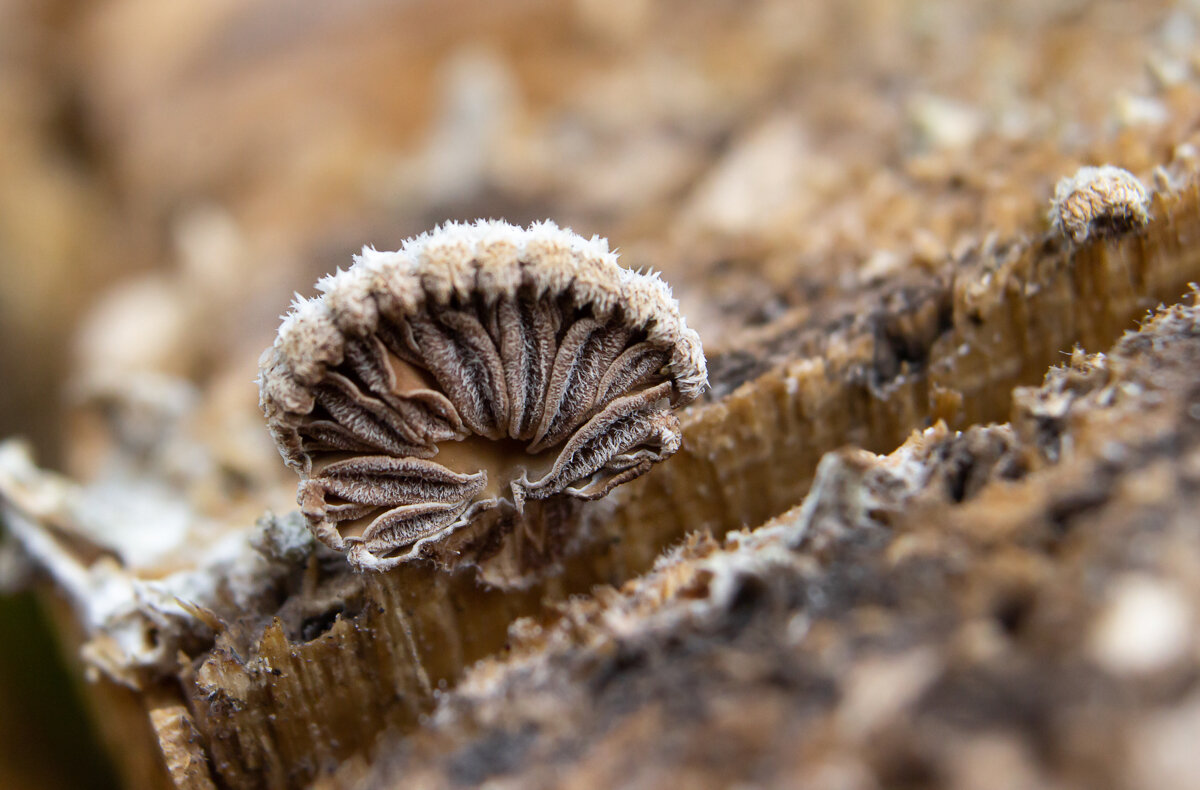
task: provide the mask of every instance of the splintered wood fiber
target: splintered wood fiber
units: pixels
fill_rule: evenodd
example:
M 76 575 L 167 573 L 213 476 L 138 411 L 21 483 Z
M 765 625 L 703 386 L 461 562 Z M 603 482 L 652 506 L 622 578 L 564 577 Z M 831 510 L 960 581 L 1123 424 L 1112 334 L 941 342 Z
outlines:
M 1200 237 L 1200 195 L 1194 182 L 1179 193 L 1155 196 L 1152 222 L 1144 233 L 1073 250 L 1050 238 L 1022 239 L 971 250 L 921 282 L 863 305 L 854 322 L 827 335 L 819 355 L 778 364 L 721 399 L 694 407 L 684 417 L 685 445 L 670 462 L 616 491 L 594 517 L 582 512 L 589 536 L 562 560 L 563 573 L 514 592 L 480 588 L 469 571 L 450 575 L 408 565 L 370 582 L 363 610 L 310 641 L 285 633 L 278 623 L 269 626 L 245 657 L 220 645 L 202 660 L 188 695 L 216 774 L 233 786 L 290 787 L 367 748 L 375 734 L 387 727 L 412 728 L 432 703 L 434 689 L 457 678 L 468 665 L 503 648 L 508 622 L 540 611 L 543 601 L 589 590 L 595 583 L 618 583 L 648 569 L 662 550 L 692 530 L 723 532 L 759 523 L 799 503 L 822 454 L 850 443 L 881 453 L 899 445 L 912 430 L 927 425 L 948 391 L 961 410 L 950 416 L 961 426 L 1007 419 L 1013 386 L 1034 384 L 1074 346 L 1106 348 L 1159 301 L 1175 301 L 1200 274 L 1200 254 L 1191 242 Z

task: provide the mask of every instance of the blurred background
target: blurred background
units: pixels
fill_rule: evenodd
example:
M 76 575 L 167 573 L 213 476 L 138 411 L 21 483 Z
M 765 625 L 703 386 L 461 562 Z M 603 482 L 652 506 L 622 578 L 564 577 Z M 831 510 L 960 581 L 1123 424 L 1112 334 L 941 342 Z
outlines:
M 443 220 L 499 216 L 517 224 L 543 218 L 612 240 L 627 265 L 663 270 L 712 355 L 772 320 L 802 321 L 827 298 L 860 289 L 906 266 L 940 261 L 965 237 L 1043 227 L 1046 198 L 1057 178 L 1125 134 L 1188 140 L 1196 124 L 1172 111 L 1179 85 L 1194 79 L 1198 8 L 1193 2 L 789 0 L 208 0 L 199 4 L 151 0 L 0 0 L 0 436 L 26 436 L 40 463 L 84 479 L 103 473 L 112 442 L 152 444 L 137 431 L 176 431 L 185 413 L 215 462 L 209 493 L 215 508 L 241 496 L 251 511 L 287 499 L 289 482 L 257 417 L 256 364 L 290 299 L 366 245 L 387 249 Z M 0 787 L 106 787 L 115 780 L 88 725 L 75 658 L 61 655 L 38 608 L 55 602 L 15 593 L 0 599 Z M 1132 149 L 1123 165 L 1142 173 L 1170 152 L 1148 145 Z

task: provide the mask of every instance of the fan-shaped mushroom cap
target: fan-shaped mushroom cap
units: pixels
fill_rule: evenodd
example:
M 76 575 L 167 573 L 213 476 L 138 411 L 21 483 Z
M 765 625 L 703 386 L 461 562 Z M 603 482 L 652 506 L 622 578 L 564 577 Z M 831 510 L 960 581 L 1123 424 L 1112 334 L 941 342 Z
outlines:
M 1150 220 L 1149 209 L 1150 199 L 1143 185 L 1132 173 L 1111 165 L 1098 167 L 1082 167 L 1071 177 L 1064 177 L 1058 182 L 1051 202 L 1050 217 L 1052 228 L 1069 239 L 1074 245 L 1082 245 L 1090 239 L 1101 239 L 1114 237 L 1144 228 Z
M 422 545 L 444 537 L 485 511 L 558 495 L 594 500 L 678 450 L 679 424 L 671 409 L 696 399 L 707 382 L 700 337 L 687 327 L 666 284 L 657 276 L 621 268 L 602 238 L 587 240 L 548 221 L 524 229 L 493 220 L 471 224 L 451 223 L 405 242 L 398 252 L 364 249 L 351 268 L 319 281 L 320 297 L 297 300 L 260 362 L 260 400 L 271 432 L 286 462 L 300 474 L 298 501 L 314 535 L 361 567 L 383 569 L 419 555 Z

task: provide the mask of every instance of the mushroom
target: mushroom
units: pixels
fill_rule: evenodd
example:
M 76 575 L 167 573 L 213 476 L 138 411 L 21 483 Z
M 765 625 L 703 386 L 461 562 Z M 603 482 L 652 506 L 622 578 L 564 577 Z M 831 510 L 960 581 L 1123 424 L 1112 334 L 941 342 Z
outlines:
M 313 534 L 362 569 L 384 570 L 421 555 L 424 545 L 441 540 L 487 511 L 505 508 L 520 514 L 527 501 L 563 496 L 592 500 L 641 475 L 680 448 L 680 427 L 672 409 L 696 399 L 706 384 L 705 360 L 698 335 L 689 328 L 661 278 L 620 267 L 603 238 L 587 240 L 548 221 L 523 229 L 497 220 L 449 224 L 405 242 L 396 253 L 365 248 L 352 267 L 320 280 L 316 299 L 298 298 L 260 362 L 260 403 L 284 461 L 300 475 L 297 500 Z
M 1082 245 L 1090 239 L 1113 238 L 1145 227 L 1150 220 L 1148 195 L 1140 181 L 1129 171 L 1110 165 L 1099 167 L 1082 167 L 1073 176 L 1061 178 L 1056 187 L 1049 212 L 1052 230 L 1069 238 L 1074 245 Z

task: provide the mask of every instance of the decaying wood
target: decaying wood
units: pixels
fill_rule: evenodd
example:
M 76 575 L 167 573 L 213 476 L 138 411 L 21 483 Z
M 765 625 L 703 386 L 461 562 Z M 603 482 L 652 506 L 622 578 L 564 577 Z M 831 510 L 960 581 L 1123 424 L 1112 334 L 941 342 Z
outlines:
M 695 529 L 717 534 L 760 522 L 798 502 L 821 455 L 851 441 L 879 450 L 929 421 L 940 401 L 932 396 L 935 385 L 961 396 L 963 425 L 1003 418 L 1013 389 L 1061 359 L 1060 350 L 1079 343 L 1093 348 L 1113 339 L 1151 304 L 1185 289 L 1187 280 L 1200 278 L 1200 253 L 1155 254 L 1200 231 L 1200 192 L 1191 186 L 1184 194 L 1157 199 L 1158 219 L 1144 235 L 1072 256 L 1050 243 L 974 253 L 941 280 L 931 276 L 925 288 L 885 296 L 872 316 L 830 336 L 820 355 L 777 366 L 720 399 L 692 410 L 684 420 L 684 447 L 670 463 L 578 515 L 588 531 L 586 542 L 561 560 L 566 572 L 515 600 L 496 594 L 492 602 L 466 575 L 447 579 L 432 573 L 390 575 L 368 594 L 365 612 L 313 641 L 290 639 L 276 626 L 237 660 L 224 653 L 202 662 L 194 701 L 228 688 L 257 690 L 259 697 L 231 706 L 198 704 L 220 774 L 254 784 L 261 778 L 319 769 L 322 756 L 330 762 L 349 756 L 386 721 L 412 727 L 416 714 L 429 709 L 431 690 L 506 643 L 501 622 L 537 611 L 544 596 L 554 598 L 601 583 L 619 583 L 648 569 L 662 550 Z M 346 684 L 312 677 L 308 671 L 276 677 L 271 669 L 323 663 L 338 650 L 338 673 L 359 673 L 361 697 L 348 697 Z M 273 714 L 281 720 L 324 723 L 325 734 L 263 738 L 269 730 L 254 724 Z M 1155 292 L 1103 290 L 1099 281 L 1154 284 Z M 385 692 L 405 702 L 369 713 Z M 1078 293 L 1095 293 L 1096 300 L 1078 300 Z M 382 628 L 394 629 L 387 639 L 377 638 Z M 386 644 L 386 661 L 377 653 Z
M 669 782 L 702 789 L 741 785 L 867 788 L 900 785 L 966 787 L 1186 787 L 1195 781 L 1196 755 L 1173 753 L 1163 742 L 1191 739 L 1200 702 L 1194 683 L 1200 560 L 1193 513 L 1200 500 L 1200 420 L 1200 307 L 1175 307 L 1162 311 L 1104 355 L 1076 354 L 1038 387 L 1016 391 L 1012 423 L 951 432 L 942 425 L 917 433 L 887 457 L 853 450 L 827 456 L 805 504 L 752 531 L 732 532 L 722 541 L 695 535 L 636 581 L 558 606 L 552 623 L 519 622 L 507 655 L 476 664 L 417 735 L 391 734 L 375 745 L 374 760 L 351 762 L 319 787 L 392 788 L 407 787 L 646 787 Z
M 188 770 L 207 762 L 222 782 L 236 786 L 282 786 L 309 779 L 366 750 L 382 730 L 408 732 L 433 705 L 435 690 L 457 680 L 467 666 L 504 648 L 510 622 L 598 583 L 618 584 L 649 569 L 662 550 L 698 527 L 717 535 L 760 521 L 799 502 L 818 458 L 865 433 L 883 443 L 925 424 L 944 400 L 931 397 L 934 383 L 955 381 L 971 423 L 999 416 L 1011 400 L 1006 393 L 1073 342 L 1115 337 L 1156 293 L 1102 292 L 1096 280 L 1175 288 L 1200 275 L 1200 266 L 1186 254 L 1165 255 L 1200 222 L 1194 186 L 1156 198 L 1156 219 L 1144 234 L 1070 255 L 1052 242 L 972 255 L 955 265 L 952 289 L 931 275 L 924 298 L 892 295 L 869 317 L 833 333 L 819 356 L 780 365 L 691 411 L 684 420 L 685 447 L 673 461 L 594 506 L 557 514 L 567 547 L 539 584 L 525 591 L 503 592 L 480 587 L 471 573 L 446 574 L 427 566 L 404 567 L 378 578 L 357 576 L 335 559 L 314 554 L 284 577 L 282 609 L 277 595 L 263 599 L 260 610 L 216 611 L 220 631 L 213 644 L 182 664 L 177 673 L 195 738 L 193 759 L 171 759 Z M 1017 322 L 1012 314 L 1043 316 L 1049 326 Z M 1084 308 L 1072 293 L 1103 295 Z M 1095 316 L 1112 315 L 1106 327 Z
M 105 67 L 82 78 L 117 181 L 137 218 L 181 200 L 165 253 L 180 269 L 125 287 L 82 325 L 67 476 L 40 469 L 16 443 L 0 446 L 0 500 L 17 559 L 46 592 L 68 651 L 83 658 L 96 714 L 132 787 L 231 787 L 688 786 L 1193 787 L 1188 740 L 1197 719 L 1195 543 L 1197 308 L 1178 306 L 1200 274 L 1200 164 L 1193 127 L 1200 96 L 1178 42 L 1194 13 L 1155 5 L 1020 12 L 1041 36 L 1004 37 L 1013 22 L 939 2 L 816 4 L 797 28 L 786 1 L 735 12 L 714 3 L 511 4 L 504 13 L 470 0 L 350 13 L 331 39 L 317 16 L 295 20 L 261 52 L 244 51 L 274 12 L 247 2 L 195 11 L 168 70 L 137 68 L 146 54 L 120 0 L 82 20 L 79 35 Z M 437 557 L 366 575 L 309 536 L 248 384 L 286 294 L 350 259 L 336 251 L 399 239 L 462 212 L 554 219 L 609 236 L 626 266 L 660 269 L 706 347 L 710 389 L 679 412 L 679 452 L 598 499 L 546 498 L 479 530 L 448 535 Z M 281 146 L 268 135 L 310 98 L 267 88 L 323 72 L 331 59 L 355 77 L 332 122 Z M 242 120 L 241 135 L 171 169 L 172 134 L 225 114 Z M 478 436 L 537 438 L 530 419 L 502 426 L 447 376 Z M 361 436 L 290 415 L 308 443 L 358 451 Z M 421 73 L 441 60 L 452 64 L 435 99 Z M 361 319 L 345 291 L 329 297 L 346 327 Z M 368 347 L 354 347 L 362 376 L 387 374 Z M 922 13 L 972 21 L 930 32 L 917 30 Z M 1102 190 L 1081 164 L 1122 167 Z M 459 51 L 474 33 L 487 32 L 497 52 Z M 960 47 L 986 53 L 959 82 Z M 942 81 L 958 102 L 908 88 Z M 818 39 L 859 41 L 854 59 Z M 405 456 L 414 436 L 379 440 Z M 236 67 L 245 80 L 213 79 Z

